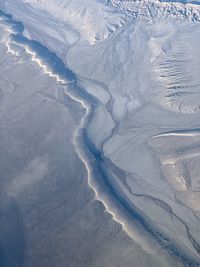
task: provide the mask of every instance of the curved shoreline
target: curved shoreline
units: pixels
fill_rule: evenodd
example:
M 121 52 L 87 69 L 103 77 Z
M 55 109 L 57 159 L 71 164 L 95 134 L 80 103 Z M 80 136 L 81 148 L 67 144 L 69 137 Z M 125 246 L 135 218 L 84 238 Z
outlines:
M 153 241 L 149 242 L 145 235 L 148 234 L 169 252 L 177 258 L 181 259 L 186 266 L 199 266 L 198 261 L 187 255 L 185 251 L 169 240 L 166 243 L 167 237 L 160 233 L 158 233 L 156 228 L 148 222 L 148 218 L 136 207 L 130 202 L 125 194 L 121 192 L 117 185 L 113 183 L 112 174 L 108 172 L 106 164 L 102 154 L 100 150 L 96 148 L 92 141 L 88 137 L 87 129 L 93 117 L 93 113 L 98 104 L 98 100 L 77 85 L 78 78 L 75 73 L 68 69 L 62 61 L 51 51 L 36 41 L 33 41 L 23 36 L 24 27 L 23 24 L 17 21 L 13 20 L 11 15 L 8 15 L 0 11 L 0 17 L 3 17 L 6 21 L 5 26 L 8 27 L 9 35 L 11 43 L 21 47 L 31 56 L 32 61 L 35 61 L 40 67 L 44 69 L 45 73 L 51 77 L 55 78 L 57 82 L 65 87 L 65 91 L 68 96 L 75 101 L 80 103 L 85 110 L 85 113 L 81 120 L 80 124 L 77 129 L 74 138 L 74 144 L 76 151 L 86 168 L 88 175 L 88 185 L 95 193 L 95 199 L 100 201 L 104 204 L 105 208 L 112 216 L 114 220 L 118 222 L 127 233 L 131 237 L 150 253 L 156 253 L 151 247 Z M 141 225 L 145 232 L 141 241 Z

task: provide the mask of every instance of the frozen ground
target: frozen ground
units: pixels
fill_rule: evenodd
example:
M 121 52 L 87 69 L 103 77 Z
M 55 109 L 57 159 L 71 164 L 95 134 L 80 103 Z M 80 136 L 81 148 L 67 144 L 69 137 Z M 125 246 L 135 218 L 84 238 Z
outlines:
M 200 108 L 199 75 L 200 9 L 198 3 L 147 1 L 77 1 L 36 1 L 6 0 L 0 2 L 0 7 L 4 12 L 12 14 L 13 18 L 1 12 L 1 113 L 1 177 L 2 204 L 0 208 L 6 219 L 1 219 L 2 230 L 9 223 L 8 230 L 1 232 L 0 236 L 2 267 L 13 266 L 13 259 L 17 266 L 41 266 L 154 266 L 200 266 L 200 182 L 199 178 L 200 140 L 199 112 Z M 15 247 L 10 245 L 14 239 Z M 16 253 L 15 246 L 20 249 Z

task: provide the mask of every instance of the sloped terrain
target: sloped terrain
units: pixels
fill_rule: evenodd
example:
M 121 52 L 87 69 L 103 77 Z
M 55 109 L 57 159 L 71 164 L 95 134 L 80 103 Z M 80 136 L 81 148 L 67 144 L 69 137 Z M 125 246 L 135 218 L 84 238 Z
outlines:
M 199 124 L 200 100 L 199 90 L 200 80 L 199 71 L 200 63 L 199 54 L 200 11 L 198 3 L 148 1 L 77 1 L 35 1 L 5 0 L 1 7 L 5 12 L 13 14 L 14 18 L 2 13 L 1 18 L 3 55 L 7 50 L 8 55 L 14 57 L 7 64 L 6 58 L 2 60 L 2 67 L 6 75 L 13 75 L 19 79 L 18 88 L 26 81 L 35 84 L 35 91 L 29 98 L 26 110 L 20 109 L 26 91 L 10 102 L 2 102 L 2 117 L 5 121 L 2 134 L 6 144 L 15 143 L 8 133 L 7 121 L 15 126 L 13 136 L 19 131 L 18 142 L 12 155 L 22 150 L 21 142 L 27 141 L 28 147 L 38 147 L 38 151 L 29 161 L 27 156 L 22 157 L 28 160 L 20 169 L 13 179 L 2 179 L 7 198 L 12 196 L 18 204 L 16 224 L 27 228 L 25 236 L 29 242 L 28 251 L 25 255 L 26 266 L 77 266 L 200 266 L 200 227 L 199 160 L 200 128 Z M 41 224 L 37 224 L 37 212 L 47 208 L 50 219 L 60 213 L 48 207 L 51 190 L 69 182 L 73 189 L 71 194 L 65 185 L 62 198 L 68 197 L 62 206 L 68 213 L 60 217 L 61 226 L 53 220 L 49 231 L 48 223 L 41 214 Z M 42 233 L 53 241 L 55 235 L 62 239 L 56 239 L 56 248 L 45 243 L 41 243 L 46 250 L 38 249 L 36 237 Z M 44 108 L 43 117 L 31 108 L 35 100 L 35 94 L 46 98 L 39 105 L 38 112 Z M 77 243 L 70 245 L 74 237 L 63 230 L 73 223 Z M 8 156 L 2 166 L 2 173 L 6 173 L 13 159 Z M 47 184 L 54 182 L 46 199 L 44 192 L 47 178 Z M 27 192 L 38 189 L 39 198 L 34 199 L 34 193 L 29 193 L 31 200 L 27 201 Z M 2 96 L 6 93 L 7 83 L 1 78 Z M 82 200 L 89 214 L 86 219 L 81 211 Z M 19 254 L 19 267 L 22 261 L 24 240 L 19 238 L 23 250 Z M 16 122 L 10 114 L 15 105 L 20 114 L 15 113 Z M 56 173 L 54 177 L 48 172 L 54 164 Z M 33 223 L 37 230 L 33 235 L 29 234 Z M 18 129 L 18 120 L 27 127 Z M 60 199 L 56 193 L 52 195 L 60 204 Z M 53 256 L 45 261 L 50 250 Z M 35 73 L 30 81 L 28 76 L 31 72 Z M 93 205 L 101 206 L 97 212 Z M 83 196 L 76 198 L 83 189 Z M 13 61 L 19 68 L 13 69 Z M 32 214 L 29 205 L 35 207 Z M 62 122 L 54 128 L 60 118 Z M 25 219 L 27 212 L 32 216 Z M 36 125 L 33 130 L 30 121 Z M 119 243 L 125 240 L 121 249 Z M 67 143 L 65 139 L 68 132 L 69 136 Z M 43 138 L 47 145 L 43 148 Z M 54 150 L 57 156 L 54 163 Z M 69 177 L 62 179 L 67 172 Z M 58 253 L 59 249 L 67 254 Z M 63 113 L 67 105 L 67 114 Z M 94 221 L 97 228 L 91 226 Z M 103 249 L 109 243 L 107 251 Z M 113 242 L 108 242 L 110 235 Z M 50 105 L 45 109 L 47 101 Z M 79 104 L 84 108 L 81 112 Z M 84 170 L 84 178 L 80 181 Z M 45 152 L 40 155 L 40 149 Z M 57 93 L 50 94 L 52 90 Z
M 119 15 L 114 13 L 112 8 L 106 5 L 106 1 L 96 0 L 84 0 L 80 1 L 66 0 L 62 1 L 58 0 L 51 1 L 41 0 L 39 1 L 29 0 L 22 1 L 27 3 L 36 8 L 40 10 L 43 10 L 49 13 L 53 16 L 67 22 L 81 33 L 81 36 L 91 44 L 93 44 L 106 38 L 119 27 L 124 24 L 125 18 L 123 15 Z

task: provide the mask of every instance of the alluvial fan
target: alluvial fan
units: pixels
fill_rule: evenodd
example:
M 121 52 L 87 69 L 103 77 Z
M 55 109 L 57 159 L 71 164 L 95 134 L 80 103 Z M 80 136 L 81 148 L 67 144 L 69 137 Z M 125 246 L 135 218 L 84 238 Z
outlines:
M 200 126 L 199 122 L 200 102 L 200 8 L 199 1 L 103 0 L 0 0 L 0 187 L 0 267 L 7 267 L 98 267 L 118 266 L 123 267 L 185 267 L 200 267 Z

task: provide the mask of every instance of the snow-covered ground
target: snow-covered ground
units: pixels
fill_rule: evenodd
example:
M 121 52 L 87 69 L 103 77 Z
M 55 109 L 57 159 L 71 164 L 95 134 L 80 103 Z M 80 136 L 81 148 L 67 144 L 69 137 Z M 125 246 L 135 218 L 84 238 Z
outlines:
M 46 89 L 45 96 L 49 91 L 43 77 L 51 76 L 61 91 L 83 106 L 86 111 L 73 137 L 74 146 L 87 171 L 88 185 L 95 193 L 94 199 L 101 201 L 107 211 L 131 239 L 140 246 L 146 255 L 151 255 L 152 266 L 200 266 L 200 191 L 199 187 L 200 135 L 199 115 L 200 107 L 200 77 L 198 73 L 200 66 L 200 50 L 199 46 L 200 36 L 200 8 L 198 1 L 187 3 L 183 1 L 141 1 L 55 0 L 50 2 L 46 0 L 35 1 L 31 0 L 5 0 L 0 3 L 0 8 L 7 13 L 12 14 L 14 19 L 5 19 L 5 15 L 1 15 L 1 42 L 5 49 L 23 65 L 30 59 L 45 73 L 38 76 L 39 85 Z M 47 163 L 48 152 L 44 158 L 35 159 L 26 166 L 24 172 L 28 173 L 29 180 L 24 181 L 25 174 L 21 174 L 12 182 L 8 183 L 8 192 L 17 194 L 21 187 L 30 188 L 33 181 L 38 182 L 49 170 Z M 9 105 L 16 105 L 12 102 L 4 103 L 6 116 L 10 116 Z M 14 73 L 24 82 L 22 67 Z M 119 266 L 137 266 L 139 262 L 129 264 L 122 261 Z M 36 174 L 31 170 L 40 163 L 41 165 Z M 145 259 L 139 266 L 149 266 Z M 22 21 L 23 26 L 13 20 Z M 74 124 L 66 118 L 68 125 Z M 107 266 L 105 262 L 96 266 Z M 6 88 L 3 79 L 1 87 Z M 24 99 L 17 95 L 19 102 Z M 137 261 L 135 255 L 132 262 Z M 81 266 L 95 266 L 86 264 Z

